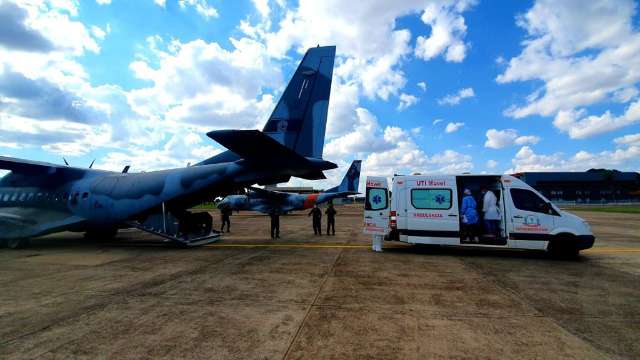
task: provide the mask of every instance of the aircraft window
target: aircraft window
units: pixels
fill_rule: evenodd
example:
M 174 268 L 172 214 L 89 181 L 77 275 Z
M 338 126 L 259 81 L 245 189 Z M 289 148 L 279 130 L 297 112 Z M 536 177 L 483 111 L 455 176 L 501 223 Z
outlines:
M 54 201 L 56 201 L 56 202 L 60 200 L 61 197 L 59 193 L 55 193 L 54 197 Z
M 36 201 L 40 202 L 43 201 L 44 195 L 43 193 L 38 193 L 37 196 Z
M 22 193 L 22 195 L 21 193 L 18 199 L 18 201 L 22 202 L 23 201 L 26 199 L 26 195 L 28 195 L 26 193 Z
M 67 201 L 69 199 L 69 195 L 68 193 L 64 193 L 63 198 L 64 201 Z
M 11 202 L 15 202 L 17 200 L 18 196 L 18 195 L 19 194 L 16 193 L 12 194 L 12 195 L 10 199 Z
M 82 199 L 87 199 L 88 197 L 88 192 L 84 192 L 82 195 Z
M 4 201 L 6 202 L 9 201 L 10 196 L 11 195 L 7 193 L 7 194 L 4 195 L 3 200 Z
M 30 202 L 33 201 L 34 197 L 34 194 L 33 193 L 29 193 L 27 196 L 26 201 Z

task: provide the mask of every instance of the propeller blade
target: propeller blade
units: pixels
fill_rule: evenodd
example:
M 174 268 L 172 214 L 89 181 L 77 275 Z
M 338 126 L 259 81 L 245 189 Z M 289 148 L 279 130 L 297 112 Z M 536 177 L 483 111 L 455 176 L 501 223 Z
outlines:
M 96 159 L 94 159 L 89 166 L 89 169 L 91 169 L 94 164 L 94 163 Z
M 64 156 L 63 159 L 63 160 L 66 166 L 70 166 L 68 162 Z

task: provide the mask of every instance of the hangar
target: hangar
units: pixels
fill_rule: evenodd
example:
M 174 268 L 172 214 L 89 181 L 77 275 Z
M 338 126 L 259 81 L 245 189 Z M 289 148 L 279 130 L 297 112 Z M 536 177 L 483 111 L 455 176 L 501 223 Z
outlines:
M 550 200 L 557 203 L 617 203 L 640 202 L 640 174 L 636 172 L 621 172 L 616 170 L 602 169 L 591 169 L 585 172 L 521 172 L 514 175 L 541 193 Z

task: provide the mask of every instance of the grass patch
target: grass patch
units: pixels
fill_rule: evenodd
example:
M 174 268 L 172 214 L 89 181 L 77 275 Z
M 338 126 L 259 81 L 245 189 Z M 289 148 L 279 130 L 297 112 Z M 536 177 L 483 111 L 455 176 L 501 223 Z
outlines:
M 193 207 L 193 209 L 202 210 L 216 210 L 217 208 L 216 204 L 211 202 L 212 203 L 204 203 Z
M 571 206 L 561 207 L 565 210 L 570 211 L 585 211 L 594 212 L 615 213 L 636 214 L 640 214 L 640 206 L 636 205 L 595 205 L 591 206 Z

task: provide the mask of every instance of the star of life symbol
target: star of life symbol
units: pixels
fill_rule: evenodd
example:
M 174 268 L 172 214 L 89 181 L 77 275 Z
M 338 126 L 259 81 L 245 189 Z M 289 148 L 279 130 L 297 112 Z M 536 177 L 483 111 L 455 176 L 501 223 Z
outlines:
M 282 121 L 278 122 L 277 128 L 279 132 L 284 132 L 286 131 L 288 126 L 288 122 L 285 120 L 280 120 Z
M 441 205 L 442 204 L 445 202 L 445 197 L 443 195 L 439 194 L 435 196 L 435 201 L 439 204 Z
M 375 205 L 376 203 L 376 205 L 381 203 L 382 201 L 382 199 L 380 195 L 375 195 L 372 200 Z

